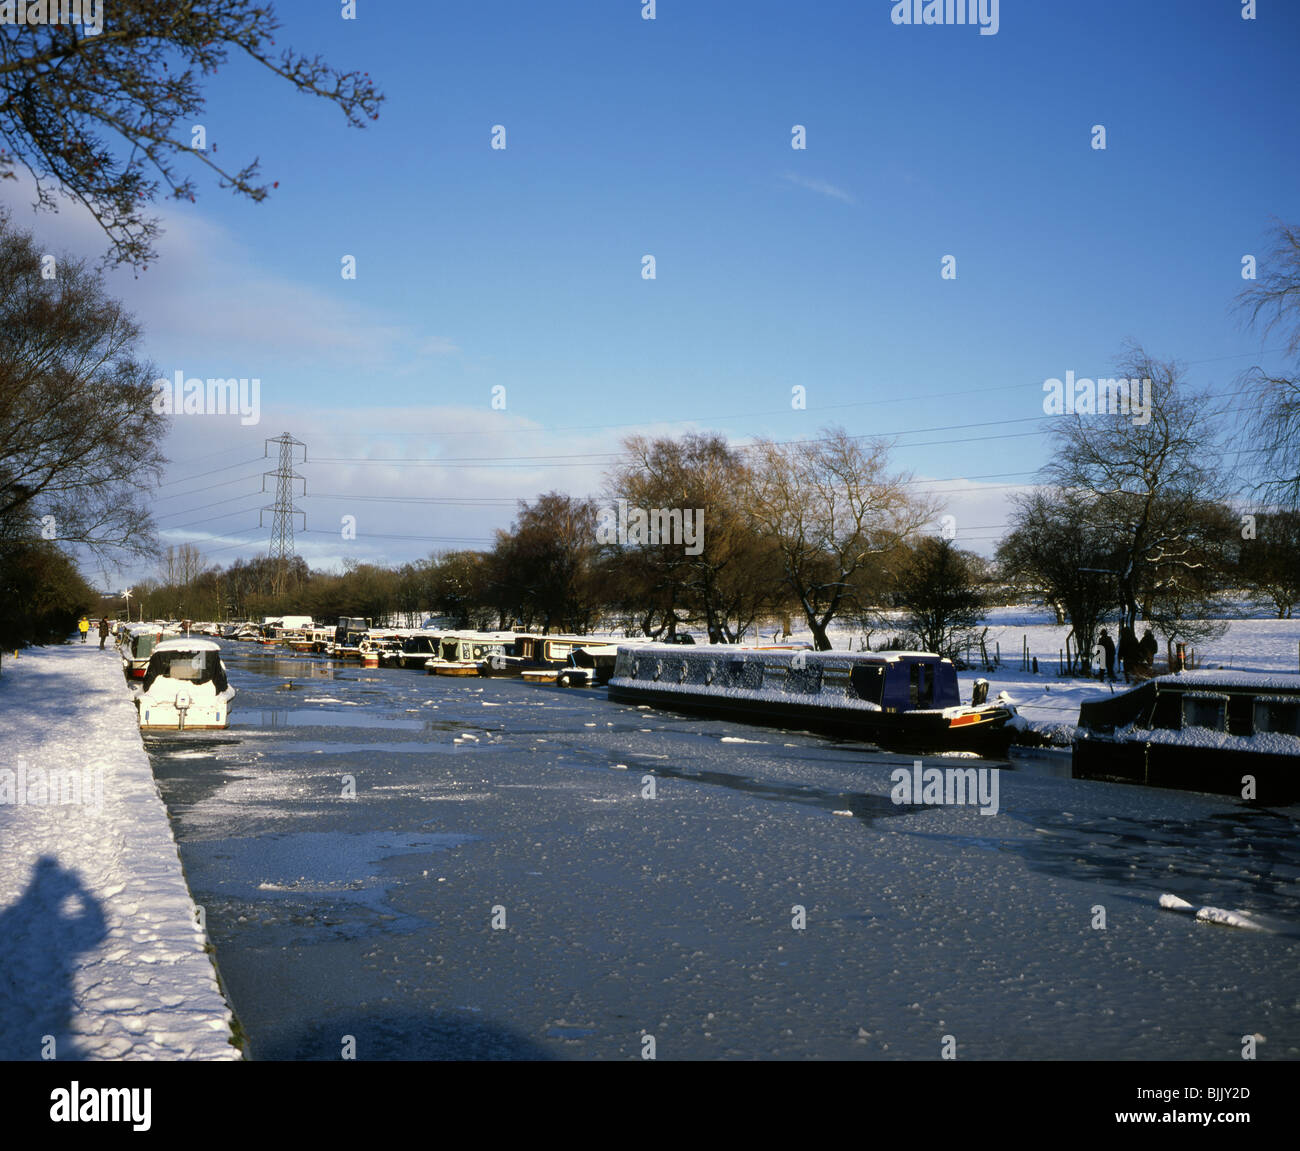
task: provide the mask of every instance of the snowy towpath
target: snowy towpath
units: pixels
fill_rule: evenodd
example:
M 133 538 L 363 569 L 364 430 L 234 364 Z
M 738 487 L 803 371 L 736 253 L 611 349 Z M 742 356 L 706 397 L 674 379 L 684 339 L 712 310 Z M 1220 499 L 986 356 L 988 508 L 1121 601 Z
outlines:
M 3 661 L 0 692 L 0 1059 L 233 1059 L 240 1055 L 229 1043 L 231 1016 L 218 986 L 179 861 L 169 821 L 144 750 L 117 652 L 81 644 L 30 651 Z

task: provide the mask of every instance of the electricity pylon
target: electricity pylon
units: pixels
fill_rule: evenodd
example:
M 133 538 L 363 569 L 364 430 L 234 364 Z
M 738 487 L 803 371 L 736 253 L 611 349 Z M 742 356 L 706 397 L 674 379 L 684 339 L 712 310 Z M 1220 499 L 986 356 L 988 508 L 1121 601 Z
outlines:
M 303 482 L 303 495 L 307 494 L 305 478 L 293 470 L 295 447 L 303 447 L 303 462 L 306 463 L 306 446 L 286 432 L 279 437 L 264 441 L 264 457 L 269 455 L 269 443 L 278 443 L 280 447 L 279 466 L 276 471 L 263 473 L 263 493 L 268 477 L 276 477 L 276 503 L 259 511 L 259 526 L 263 526 L 262 515 L 268 511 L 273 513 L 272 531 L 269 556 L 277 561 L 273 582 L 273 593 L 277 598 L 286 591 L 289 564 L 294 555 L 294 515 L 304 515 L 303 531 L 305 531 L 305 512 L 295 509 L 293 505 L 295 479 Z

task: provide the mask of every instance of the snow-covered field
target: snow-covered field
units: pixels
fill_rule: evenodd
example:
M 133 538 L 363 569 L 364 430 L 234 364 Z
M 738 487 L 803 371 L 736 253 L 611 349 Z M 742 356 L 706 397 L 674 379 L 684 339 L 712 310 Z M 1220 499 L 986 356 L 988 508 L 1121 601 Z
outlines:
M 0 680 L 0 1047 L 2 1059 L 237 1059 L 240 1053 L 230 1043 L 232 1018 L 219 988 L 180 864 L 169 821 L 144 750 L 117 652 L 79 644 L 28 651 L 4 662 Z

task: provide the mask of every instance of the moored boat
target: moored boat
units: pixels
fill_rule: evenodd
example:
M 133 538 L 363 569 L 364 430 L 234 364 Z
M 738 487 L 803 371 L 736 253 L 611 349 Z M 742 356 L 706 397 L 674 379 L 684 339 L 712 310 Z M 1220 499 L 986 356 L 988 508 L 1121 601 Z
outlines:
M 404 638 L 401 644 L 401 650 L 392 654 L 384 662 L 410 670 L 423 670 L 426 660 L 437 658 L 440 653 L 440 634 L 432 632 L 421 631 Z
M 144 679 L 152 651 L 164 638 L 164 630 L 161 625 L 143 623 L 129 626 L 119 632 L 119 645 L 125 677 L 129 680 Z
M 1075 778 L 1125 782 L 1238 796 L 1261 804 L 1284 804 L 1300 801 L 1300 675 L 1285 673 L 1262 674 L 1201 670 L 1161 676 L 1146 681 L 1124 692 L 1082 703 L 1072 747 L 1072 773 Z
M 608 684 L 615 671 L 619 647 L 617 643 L 589 643 L 574 649 L 570 654 L 567 665 L 559 673 L 555 682 L 561 686 L 595 686 Z
M 609 682 L 609 699 L 738 717 L 752 722 L 824 731 L 907 751 L 965 750 L 987 755 L 1005 755 L 1013 733 L 1014 708 L 999 700 L 974 706 L 961 703 L 955 665 L 935 654 L 914 652 L 843 653 L 747 648 L 725 645 L 619 647 L 614 673 Z
M 557 634 L 514 633 L 512 642 L 505 653 L 496 653 L 479 663 L 480 674 L 487 676 L 519 676 L 531 682 L 555 682 L 560 673 L 568 666 L 573 652 L 584 645 L 599 642 L 589 636 Z
M 290 635 L 288 639 L 288 645 L 292 650 L 302 653 L 319 653 L 324 651 L 326 646 L 333 639 L 333 629 L 324 627 L 312 626 Z
M 222 729 L 228 726 L 229 704 L 236 691 L 229 684 L 218 644 L 207 639 L 167 639 L 153 648 L 141 687 L 135 699 L 140 729 L 146 730 L 171 730 Z
M 440 651 L 438 656 L 427 660 L 424 665 L 426 673 L 447 676 L 478 676 L 481 672 L 481 665 L 488 661 L 497 662 L 506 660 L 513 654 L 515 638 L 514 633 L 491 633 L 466 632 L 445 635 L 440 638 Z

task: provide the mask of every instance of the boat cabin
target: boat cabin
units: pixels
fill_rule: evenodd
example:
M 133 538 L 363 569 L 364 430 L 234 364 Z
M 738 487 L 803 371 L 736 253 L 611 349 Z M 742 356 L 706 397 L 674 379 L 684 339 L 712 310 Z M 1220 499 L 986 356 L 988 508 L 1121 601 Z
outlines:
M 335 629 L 334 641 L 337 646 L 346 647 L 358 647 L 361 641 L 371 629 L 372 622 L 369 618 L 355 617 L 340 617 Z

